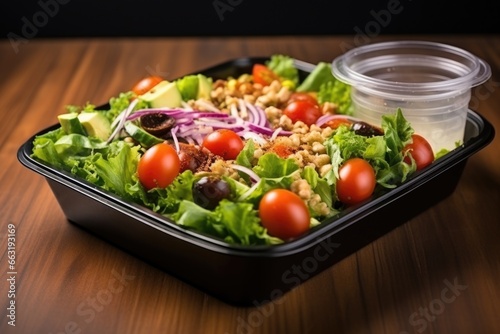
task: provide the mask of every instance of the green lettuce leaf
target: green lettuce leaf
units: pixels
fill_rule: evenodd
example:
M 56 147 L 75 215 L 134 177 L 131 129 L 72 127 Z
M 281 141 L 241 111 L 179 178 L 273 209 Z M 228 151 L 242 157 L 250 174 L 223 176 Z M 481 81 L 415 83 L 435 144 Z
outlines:
M 402 151 L 405 145 L 411 141 L 411 137 L 414 131 L 411 125 L 404 117 L 402 110 L 399 107 L 394 114 L 382 116 L 382 128 L 384 132 L 384 136 L 388 149 L 388 161 L 391 165 L 403 160 L 403 156 Z
M 255 146 L 253 140 L 248 140 L 245 145 L 236 158 L 236 163 L 241 166 L 251 169 L 253 165 L 252 164 L 253 159 L 255 150 Z M 247 174 L 239 171 L 239 176 L 245 180 L 248 184 L 251 180 L 250 176 Z
M 115 97 L 111 97 L 109 100 L 109 109 L 104 113 L 109 120 L 113 122 L 116 117 L 123 111 L 129 107 L 130 103 L 134 99 L 134 94 L 131 90 L 127 92 L 123 92 L 119 94 L 119 95 Z M 147 102 L 140 99 L 139 100 L 134 108 L 134 110 L 144 109 L 149 107 Z
M 112 143 L 120 148 L 116 150 L 117 155 L 111 154 L 105 158 L 102 154 L 94 161 L 96 174 L 104 181 L 103 187 L 108 190 L 112 191 L 118 195 L 126 199 L 132 199 L 136 197 L 131 194 L 129 186 L 138 182 L 136 174 L 137 166 L 139 159 L 139 146 L 134 146 L 132 147 L 124 142 L 120 141 Z M 140 195 L 141 199 L 144 195 Z
M 320 177 L 314 167 L 310 166 L 305 166 L 302 172 L 302 178 L 306 180 L 311 187 L 314 193 L 318 194 L 320 197 L 322 202 L 326 203 L 329 209 L 333 212 L 333 194 L 332 187 L 328 183 L 326 179 Z M 314 212 L 312 212 L 312 213 L 314 217 Z
M 293 158 L 286 158 L 288 159 L 280 158 L 276 153 L 266 153 L 260 157 L 257 164 L 252 170 L 259 176 L 263 178 L 278 178 L 289 175 L 299 169 L 299 167 L 296 162 Z
M 293 59 L 291 57 L 277 54 L 272 56 L 269 61 L 266 62 L 266 66 L 279 76 L 282 78 L 287 79 L 293 82 L 296 87 L 299 81 L 299 76 L 297 68 L 295 67 Z
M 409 142 L 414 131 L 410 124 L 404 117 L 400 108 L 394 114 L 384 115 L 382 119 L 383 136 L 376 136 L 368 137 L 357 134 L 346 126 L 342 126 L 338 127 L 330 138 L 326 140 L 324 144 L 331 159 L 332 170 L 324 177 L 328 184 L 334 185 L 338 177 L 338 170 L 344 161 L 356 157 L 362 158 L 369 161 L 376 173 L 377 183 L 383 187 L 388 188 L 393 188 L 405 181 L 409 175 L 413 173 L 416 169 L 415 163 L 408 164 L 403 161 L 404 157 L 402 151 L 405 145 Z
M 240 191 L 240 197 L 236 200 L 250 202 L 256 205 L 265 193 L 272 189 L 279 188 L 283 188 L 288 189 L 295 178 L 295 175 L 300 172 L 299 167 L 293 158 L 289 158 L 285 159 L 280 157 L 274 153 L 268 152 L 260 157 L 257 164 L 252 170 L 262 179 L 242 193 Z
M 319 103 L 331 102 L 337 105 L 337 109 L 336 113 L 340 114 L 353 115 L 353 108 L 351 98 L 351 86 L 344 83 L 340 81 L 335 79 L 321 84 L 317 97 Z
M 193 201 L 192 190 L 193 184 L 196 180 L 191 170 L 187 170 L 177 176 L 177 177 L 169 186 L 164 189 L 160 188 L 155 188 L 149 191 L 150 197 L 154 198 L 154 202 L 156 202 L 158 206 L 155 210 L 161 213 L 172 213 L 177 211 L 182 201 Z
M 309 74 L 304 80 L 297 88 L 297 92 L 318 92 L 323 84 L 328 82 L 332 82 L 336 80 L 331 71 L 331 64 L 324 62 L 319 62 L 313 70 Z
M 238 203 L 223 199 L 214 211 L 207 210 L 190 201 L 185 200 L 180 203 L 179 210 L 170 216 L 178 225 L 224 239 L 228 243 L 247 245 L 264 244 L 278 244 L 283 242 L 281 239 L 269 236 L 266 230 L 260 223 L 257 212 L 250 203 Z

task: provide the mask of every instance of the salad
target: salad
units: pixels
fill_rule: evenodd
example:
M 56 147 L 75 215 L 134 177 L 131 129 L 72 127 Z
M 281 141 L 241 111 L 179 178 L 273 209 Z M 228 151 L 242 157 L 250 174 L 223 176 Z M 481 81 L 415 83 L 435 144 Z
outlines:
M 280 244 L 297 238 L 349 207 L 369 200 L 375 193 L 396 187 L 407 180 L 410 175 L 432 163 L 435 156 L 427 140 L 416 134 L 399 109 L 381 119 L 380 125 L 368 124 L 352 116 L 350 87 L 336 80 L 331 73 L 331 64 L 320 62 L 302 81 L 291 57 L 277 54 L 262 63 L 254 64 L 251 72 L 236 77 L 213 78 L 200 74 L 187 75 L 172 81 L 154 75 L 141 80 L 128 91 L 111 98 L 104 111 L 89 103 L 82 106 L 67 106 L 66 112 L 58 116 L 60 127 L 34 137 L 32 157 L 59 169 L 64 170 L 128 201 L 140 204 L 168 218 L 180 226 L 235 244 L 247 245 Z

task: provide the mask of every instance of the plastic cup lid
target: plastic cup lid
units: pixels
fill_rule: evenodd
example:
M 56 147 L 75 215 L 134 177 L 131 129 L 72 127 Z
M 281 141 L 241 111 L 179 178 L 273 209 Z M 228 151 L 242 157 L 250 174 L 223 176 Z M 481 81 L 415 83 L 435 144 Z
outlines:
M 411 95 L 417 95 L 436 94 L 454 91 L 462 91 L 481 84 L 488 80 L 491 75 L 491 68 L 486 62 L 469 52 L 454 46 L 439 43 L 423 41 L 395 41 L 370 44 L 355 48 L 336 58 L 332 63 L 332 73 L 339 80 L 357 88 L 372 91 L 381 91 L 392 94 Z M 412 66 L 430 74 L 425 81 L 397 80 L 385 78 L 381 73 L 393 71 L 405 67 Z M 443 76 L 439 71 L 451 73 L 450 77 Z

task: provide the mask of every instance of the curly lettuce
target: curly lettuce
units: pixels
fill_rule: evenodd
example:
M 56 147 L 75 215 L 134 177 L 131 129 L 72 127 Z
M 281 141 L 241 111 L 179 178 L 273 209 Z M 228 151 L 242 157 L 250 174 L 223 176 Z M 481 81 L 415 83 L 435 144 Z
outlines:
M 328 183 L 333 185 L 338 177 L 338 170 L 344 161 L 354 157 L 362 158 L 370 162 L 376 173 L 377 183 L 383 187 L 388 188 L 393 188 L 405 181 L 410 174 L 416 171 L 416 167 L 414 163 L 409 164 L 404 161 L 404 156 L 402 152 L 405 145 L 410 142 L 414 130 L 408 121 L 403 116 L 401 109 L 397 109 L 396 114 L 384 115 L 382 119 L 382 123 L 383 135 L 368 137 L 357 134 L 346 126 L 340 126 L 324 144 L 331 159 L 332 169 L 325 177 Z
M 292 58 L 288 56 L 278 54 L 271 56 L 270 60 L 266 62 L 266 66 L 279 76 L 284 79 L 290 80 L 296 87 L 299 82 L 299 74 L 297 69 L 294 64 L 294 62 Z

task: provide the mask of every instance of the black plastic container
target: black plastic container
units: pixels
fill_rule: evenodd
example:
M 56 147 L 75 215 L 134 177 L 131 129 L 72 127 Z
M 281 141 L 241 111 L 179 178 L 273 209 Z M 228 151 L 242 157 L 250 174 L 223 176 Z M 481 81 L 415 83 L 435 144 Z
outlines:
M 57 124 L 31 137 L 18 151 L 18 159 L 27 168 L 45 177 L 68 220 L 77 225 L 172 275 L 230 304 L 245 305 L 257 305 L 279 297 L 294 287 L 300 284 L 445 198 L 454 191 L 469 157 L 493 141 L 495 131 L 491 124 L 479 114 L 469 110 L 467 121 L 464 144 L 437 161 L 427 168 L 415 174 L 405 183 L 358 206 L 342 212 L 340 216 L 325 222 L 297 240 L 280 245 L 270 246 L 246 246 L 230 245 L 211 237 L 183 229 L 171 221 L 142 206 L 125 201 L 114 195 L 68 173 L 54 168 L 31 158 L 33 140 L 35 136 L 57 128 Z M 203 71 L 196 72 L 215 78 L 224 78 L 250 72 L 253 64 L 264 61 L 268 58 L 243 58 L 224 63 Z M 311 64 L 295 61 L 303 78 L 315 67 Z

